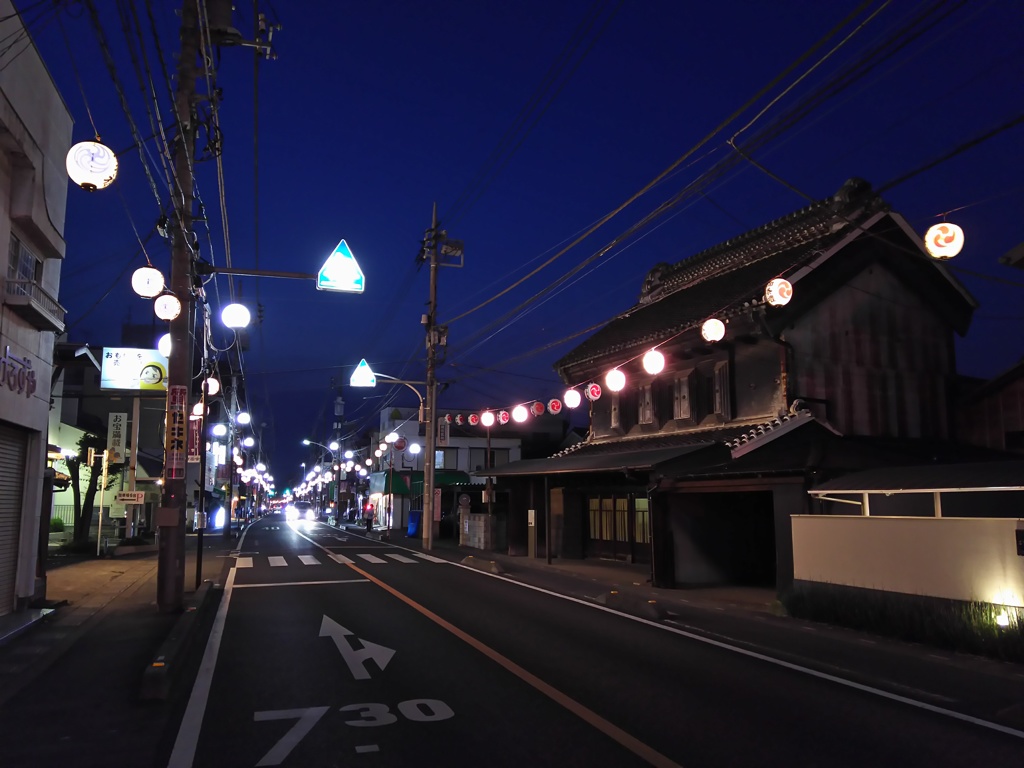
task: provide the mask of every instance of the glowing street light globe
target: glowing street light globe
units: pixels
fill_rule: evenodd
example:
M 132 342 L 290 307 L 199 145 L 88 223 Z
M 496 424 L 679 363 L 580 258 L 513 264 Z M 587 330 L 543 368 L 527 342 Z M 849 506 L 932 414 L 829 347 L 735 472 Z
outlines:
M 243 305 L 235 303 L 227 305 L 222 311 L 221 318 L 224 325 L 232 329 L 239 329 L 247 327 L 251 319 L 251 315 L 248 309 Z
M 81 188 L 90 191 L 107 188 L 115 179 L 118 169 L 118 161 L 112 150 L 99 142 L 88 141 L 77 143 L 71 147 L 66 157 L 66 169 L 70 179 Z
M 220 386 L 219 381 L 215 378 L 208 378 L 205 380 L 206 394 L 213 396 L 217 395 L 220 391 Z
M 157 346 L 158 351 L 165 357 L 169 357 L 171 352 L 171 337 L 169 333 L 161 336 L 158 341 Z
M 134 292 L 138 295 L 144 298 L 154 298 L 160 295 L 164 288 L 165 284 L 164 278 L 161 272 L 152 266 L 145 266 L 137 269 L 133 274 L 131 280 L 131 284 Z
M 223 424 L 215 424 L 211 429 L 211 431 L 214 436 L 221 437 L 225 436 L 227 433 L 227 426 Z
M 237 413 L 235 418 L 237 423 L 241 425 L 247 425 L 251 423 L 251 415 L 247 412 L 241 411 Z

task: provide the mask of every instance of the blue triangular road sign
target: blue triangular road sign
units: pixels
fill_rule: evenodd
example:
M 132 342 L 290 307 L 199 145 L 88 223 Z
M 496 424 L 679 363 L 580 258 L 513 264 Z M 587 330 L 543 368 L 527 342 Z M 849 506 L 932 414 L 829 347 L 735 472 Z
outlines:
M 365 282 L 364 275 L 346 242 L 343 238 L 324 263 L 317 276 L 316 285 L 318 290 L 358 293 L 364 292 Z

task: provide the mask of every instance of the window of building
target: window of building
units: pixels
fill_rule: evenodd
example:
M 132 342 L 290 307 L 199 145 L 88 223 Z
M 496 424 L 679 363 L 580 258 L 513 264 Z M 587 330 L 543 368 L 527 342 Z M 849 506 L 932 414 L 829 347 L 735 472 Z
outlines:
M 649 544 L 651 540 L 650 524 L 649 505 L 648 499 L 643 497 L 638 497 L 634 499 L 635 518 L 634 523 L 634 539 L 637 544 Z
M 728 361 L 723 361 L 715 364 L 713 378 L 713 412 L 725 420 L 730 420 L 732 415 L 730 368 Z
M 435 450 L 435 469 L 439 469 L 454 470 L 458 469 L 458 448 L 439 448 Z
M 674 381 L 673 419 L 689 420 L 695 418 L 695 385 L 696 373 L 692 368 L 680 373 Z
M 11 280 L 25 280 L 36 284 L 40 281 L 42 274 L 42 262 L 17 236 L 12 233 L 10 238 L 9 261 L 7 277 Z
M 469 452 L 470 466 L 472 470 L 477 471 L 508 464 L 510 460 L 510 450 L 507 448 L 495 448 L 490 450 L 490 463 L 486 464 L 487 452 L 486 448 L 470 448 Z
M 638 424 L 652 424 L 654 421 L 654 408 L 653 401 L 652 384 L 649 383 L 640 387 L 638 393 Z

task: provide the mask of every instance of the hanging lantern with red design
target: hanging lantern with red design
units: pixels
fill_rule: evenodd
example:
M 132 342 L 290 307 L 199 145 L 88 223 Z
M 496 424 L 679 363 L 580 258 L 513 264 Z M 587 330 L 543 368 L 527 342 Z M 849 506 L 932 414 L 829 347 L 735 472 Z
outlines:
M 938 260 L 945 260 L 953 257 L 960 253 L 964 244 L 964 234 L 962 228 L 954 224 L 945 222 L 931 226 L 925 236 L 924 244 L 929 255 Z
M 602 389 L 600 385 L 595 382 L 591 382 L 585 389 L 585 395 L 588 400 L 592 402 L 599 400 L 602 394 Z
M 475 413 L 468 415 L 468 423 L 472 426 L 476 426 L 480 424 L 480 416 Z
M 445 414 L 443 418 L 444 422 L 450 425 L 453 421 L 453 416 L 450 414 Z
M 554 398 L 548 401 L 547 408 L 548 412 L 553 415 L 560 413 L 562 409 L 562 402 L 559 400 Z
M 793 288 L 790 282 L 781 278 L 775 278 L 767 283 L 765 293 L 765 299 L 767 303 L 773 306 L 784 306 L 791 300 L 793 293 Z
M 545 413 L 545 405 L 539 401 L 534 401 L 530 407 L 530 411 L 535 417 L 539 417 Z
M 455 421 L 456 425 L 460 425 L 460 426 L 464 424 L 466 420 L 464 414 L 457 414 L 455 417 Z
M 509 412 L 505 410 L 501 410 L 497 416 L 497 420 L 500 425 L 506 425 L 511 421 L 511 416 Z

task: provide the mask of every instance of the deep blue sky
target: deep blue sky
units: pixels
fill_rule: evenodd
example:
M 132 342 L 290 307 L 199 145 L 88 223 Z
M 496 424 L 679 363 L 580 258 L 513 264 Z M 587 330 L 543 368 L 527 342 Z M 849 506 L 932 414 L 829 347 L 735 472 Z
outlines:
M 258 5 L 284 27 L 273 35 L 277 61 L 260 61 L 258 92 L 254 90 L 253 53 L 236 47 L 218 53 L 225 190 L 233 266 L 263 269 L 314 273 L 341 237 L 347 239 L 367 277 L 362 296 L 319 293 L 308 282 L 248 277 L 235 284 L 244 299 L 263 308 L 244 359 L 249 400 L 279 482 L 297 473 L 303 436 L 325 441 L 331 419 L 332 381 L 346 384 L 353 365 L 365 357 L 380 373 L 423 379 L 424 342 L 419 320 L 428 299 L 428 273 L 414 259 L 434 201 L 450 235 L 466 242 L 465 268 L 440 270 L 438 320 L 460 316 L 525 275 L 691 150 L 857 7 L 858 3 L 796 0 L 685 3 L 674 0 L 610 2 L 530 0 L 514 3 L 383 1 L 379 2 L 298 2 Z M 868 2 L 839 32 L 663 181 L 574 248 L 505 296 L 452 323 L 439 408 L 500 407 L 561 394 L 551 364 L 576 342 L 555 343 L 631 307 L 651 265 L 680 259 L 808 204 L 833 193 L 852 175 L 881 187 L 1020 115 L 1024 86 L 1020 36 L 1024 5 L 1012 0 L 939 4 L 945 11 L 913 24 L 932 4 Z M 1024 273 L 999 265 L 998 258 L 1024 239 L 1024 127 L 1018 125 L 886 191 L 885 196 L 921 234 L 945 214 L 966 231 L 967 246 L 952 266 L 979 304 L 970 332 L 956 347 L 962 373 L 989 378 L 1022 356 Z M 60 302 L 67 308 L 71 340 L 116 346 L 122 321 L 151 322 L 150 304 L 130 293 L 129 273 L 143 263 L 130 220 L 145 235 L 159 213 L 136 150 L 123 151 L 118 186 L 95 194 L 69 189 L 66 260 Z M 75 141 L 93 138 L 87 105 L 105 142 L 120 152 L 134 143 L 85 7 L 70 1 L 59 22 L 50 5 L 19 1 L 75 121 Z M 784 185 L 744 162 L 577 274 L 566 286 L 519 314 L 513 310 L 560 279 L 729 154 L 728 138 L 757 118 L 737 141 L 752 138 L 904 26 L 923 32 L 753 153 Z M 108 44 L 142 136 L 152 134 L 114 2 L 98 2 Z M 223 266 L 225 250 L 215 163 L 198 168 L 199 189 L 211 220 L 212 235 L 200 232 L 204 255 Z M 151 0 L 169 68 L 177 49 L 177 2 Z M 383 400 L 345 389 L 348 419 L 372 416 Z M 259 242 L 255 241 L 254 107 L 258 104 Z M 154 238 L 147 249 L 155 265 L 167 272 L 170 249 Z M 252 5 L 241 1 L 237 26 L 251 36 Z M 151 66 L 158 66 L 146 16 L 141 12 Z M 493 171 L 482 188 L 472 185 L 488 167 Z M 399 388 L 397 403 L 411 404 L 412 394 Z

